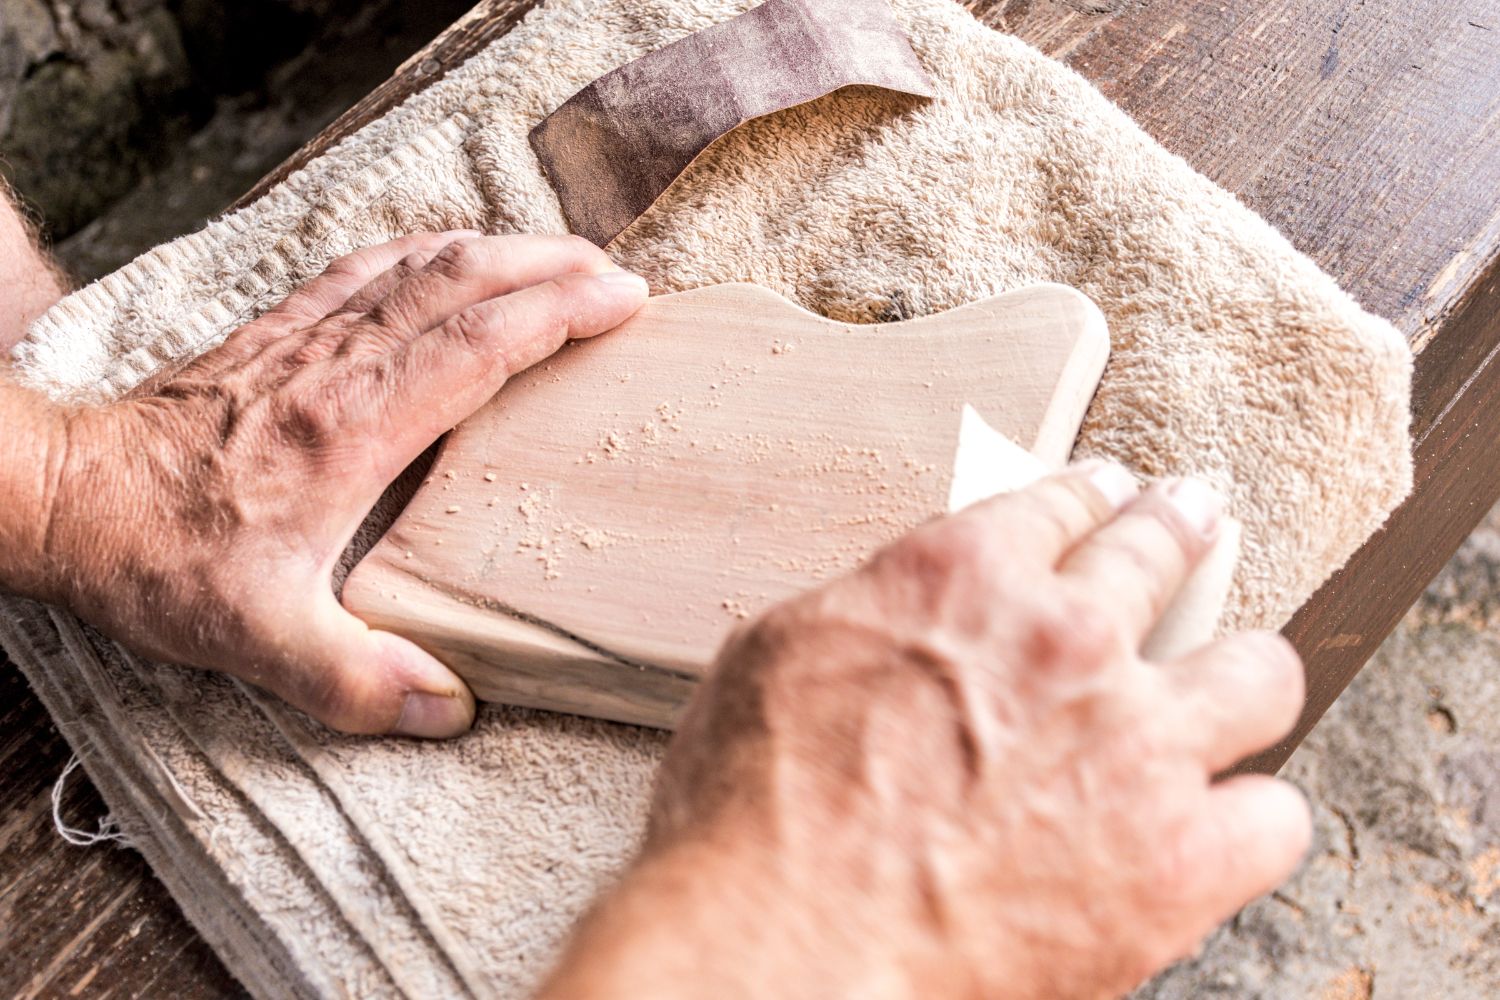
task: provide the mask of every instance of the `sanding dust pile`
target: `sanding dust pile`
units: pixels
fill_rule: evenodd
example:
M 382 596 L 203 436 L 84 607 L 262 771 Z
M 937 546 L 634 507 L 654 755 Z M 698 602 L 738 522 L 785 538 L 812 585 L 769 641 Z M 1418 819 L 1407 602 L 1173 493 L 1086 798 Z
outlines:
M 1224 489 L 1245 529 L 1245 554 L 1228 613 L 1233 626 L 1277 625 L 1374 529 L 1410 486 L 1407 422 L 1410 358 L 1397 333 L 1363 311 L 1257 216 L 1156 144 L 1082 79 L 1016 40 L 986 30 L 949 0 L 892 0 L 940 94 L 932 103 L 866 89 L 852 89 L 746 126 L 717 143 L 612 249 L 660 292 L 726 281 L 755 281 L 834 318 L 863 321 L 926 314 L 1041 280 L 1075 285 L 1099 303 L 1111 326 L 1114 356 L 1080 441 L 1081 454 L 1109 454 L 1150 475 L 1195 471 Z M 599 722 L 489 706 L 470 737 L 445 745 L 338 737 L 225 678 L 140 662 L 61 612 L 6 599 L 0 639 L 30 678 L 129 835 L 233 971 L 259 996 L 521 996 L 540 973 L 571 919 L 628 854 L 639 832 L 662 735 Z M 748 0 L 553 0 L 460 69 L 325 155 L 255 204 L 154 252 L 53 308 L 15 353 L 23 377 L 53 393 L 108 398 L 129 389 L 162 365 L 205 349 L 343 252 L 414 230 L 562 231 L 563 219 L 527 142 L 527 130 L 574 92 L 613 67 L 750 7 Z M 392 514 L 386 502 L 361 537 L 366 546 Z

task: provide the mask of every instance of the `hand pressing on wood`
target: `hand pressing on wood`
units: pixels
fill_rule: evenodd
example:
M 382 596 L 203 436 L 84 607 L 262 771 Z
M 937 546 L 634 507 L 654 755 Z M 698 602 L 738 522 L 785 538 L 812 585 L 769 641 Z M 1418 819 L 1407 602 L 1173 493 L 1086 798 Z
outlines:
M 64 605 L 138 651 L 160 660 L 217 667 L 270 690 L 336 729 L 442 738 L 457 735 L 472 724 L 474 700 L 462 681 L 416 645 L 394 635 L 370 629 L 340 607 L 329 584 L 334 563 L 385 487 L 435 439 L 494 395 L 508 377 L 549 356 L 569 338 L 594 336 L 621 323 L 646 300 L 647 284 L 581 238 L 420 234 L 343 257 L 307 285 L 183 369 L 114 404 L 95 408 L 61 408 L 0 382 L 0 410 L 19 431 L 16 456 L 0 455 L 0 489 L 19 514 L 0 523 L 0 586 Z
M 780 606 L 730 640 L 686 716 L 663 765 L 644 849 L 621 883 L 583 922 L 544 997 L 673 996 L 1093 998 L 1119 995 L 1195 946 L 1216 924 L 1290 875 L 1310 840 L 1308 807 L 1291 785 L 1260 775 L 1214 781 L 1215 773 L 1286 734 L 1301 708 L 1302 668 L 1290 645 L 1273 633 L 1237 634 L 1168 664 L 1143 661 L 1139 645 L 1216 533 L 1220 501 L 1197 481 L 1174 481 L 1139 494 L 1119 466 L 1091 463 L 923 527 L 844 580 Z

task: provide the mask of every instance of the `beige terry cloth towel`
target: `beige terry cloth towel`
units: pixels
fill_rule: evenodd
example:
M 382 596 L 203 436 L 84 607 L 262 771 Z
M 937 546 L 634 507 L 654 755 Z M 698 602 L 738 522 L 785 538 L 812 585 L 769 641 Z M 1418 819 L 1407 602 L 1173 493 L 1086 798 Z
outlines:
M 1410 487 L 1408 349 L 1390 325 L 1367 314 L 1262 220 L 1152 140 L 1081 78 L 1016 40 L 987 30 L 949 0 L 891 0 L 940 96 L 931 103 L 857 87 L 748 125 L 715 145 L 612 249 L 660 292 L 725 281 L 754 281 L 835 318 L 873 321 L 922 315 L 1042 280 L 1072 284 L 1093 297 L 1109 319 L 1114 354 L 1080 440 L 1079 453 L 1113 455 L 1147 475 L 1196 472 L 1222 487 L 1245 528 L 1245 550 L 1227 616 L 1230 626 L 1277 626 L 1370 534 Z M 31 678 L 129 835 L 234 971 L 260 996 L 520 996 L 535 982 L 577 912 L 617 869 L 637 839 L 663 735 L 629 726 L 488 706 L 470 736 L 444 745 L 339 737 L 237 683 L 212 675 L 141 662 L 63 613 L 8 599 L 0 611 L 0 641 Z M 566 230 L 527 140 L 528 129 L 578 89 L 615 66 L 752 6 L 745 0 L 551 0 L 466 65 L 322 157 L 255 204 L 154 252 L 64 301 L 39 320 L 14 356 L 25 380 L 60 396 L 111 399 L 157 370 L 208 348 L 343 252 L 414 230 L 480 226 L 494 232 Z M 408 482 L 373 517 L 360 543 L 376 538 Z

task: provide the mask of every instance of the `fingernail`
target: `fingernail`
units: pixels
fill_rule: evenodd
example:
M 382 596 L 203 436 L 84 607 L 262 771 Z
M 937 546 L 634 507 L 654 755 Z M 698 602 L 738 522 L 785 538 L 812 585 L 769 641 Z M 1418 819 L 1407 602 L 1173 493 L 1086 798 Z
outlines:
M 395 735 L 435 739 L 449 738 L 466 732 L 473 723 L 473 712 L 469 703 L 457 693 L 450 695 L 411 691 L 406 697 L 401 714 L 392 732 Z
M 1134 477 L 1122 466 L 1117 463 L 1102 459 L 1089 459 L 1074 465 L 1075 470 L 1085 475 L 1093 486 L 1105 497 L 1112 507 L 1119 509 L 1139 495 L 1139 487 Z
M 595 280 L 610 286 L 630 287 L 643 293 L 649 294 L 649 287 L 646 279 L 635 273 L 624 270 L 613 270 L 598 273 L 594 275 Z
M 1223 508 L 1223 500 L 1213 488 L 1201 480 L 1190 478 L 1181 478 L 1168 481 L 1163 488 L 1167 498 L 1192 528 L 1205 536 L 1212 536 L 1217 529 Z

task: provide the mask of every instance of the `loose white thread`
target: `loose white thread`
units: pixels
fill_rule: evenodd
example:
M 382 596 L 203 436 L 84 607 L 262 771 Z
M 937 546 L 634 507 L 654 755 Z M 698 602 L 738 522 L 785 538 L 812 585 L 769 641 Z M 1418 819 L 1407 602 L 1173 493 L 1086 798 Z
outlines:
M 113 842 L 129 847 L 128 837 L 120 831 L 113 815 L 107 814 L 98 821 L 98 832 L 94 833 L 68 826 L 61 816 L 61 802 L 67 780 L 71 773 L 81 765 L 80 757 L 74 754 L 55 782 L 51 792 L 52 816 L 56 831 L 69 844 L 85 847 L 107 842 Z

